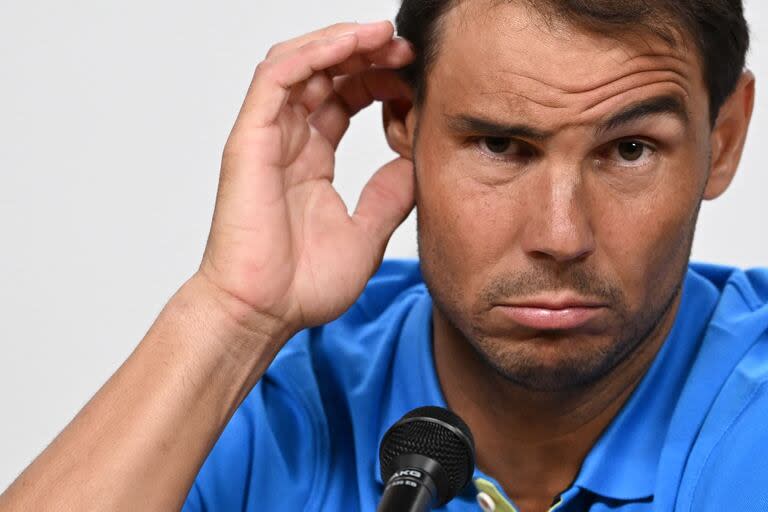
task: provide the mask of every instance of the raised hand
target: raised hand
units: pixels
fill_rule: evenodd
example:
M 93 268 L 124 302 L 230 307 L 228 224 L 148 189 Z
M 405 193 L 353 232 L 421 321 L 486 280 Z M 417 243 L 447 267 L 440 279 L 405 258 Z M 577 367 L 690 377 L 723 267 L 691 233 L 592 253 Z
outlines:
M 409 43 L 393 36 L 393 27 L 388 21 L 370 24 L 339 24 L 274 46 L 256 70 L 241 109 L 224 150 L 217 200 L 208 242 L 198 273 L 256 315 L 272 319 L 287 332 L 333 320 L 354 302 L 381 261 L 388 239 L 413 207 L 413 167 L 411 162 L 400 157 L 379 169 L 365 187 L 352 216 L 333 186 L 335 150 L 349 125 L 351 116 L 377 100 L 410 99 L 410 91 L 393 70 L 410 63 L 414 56 Z

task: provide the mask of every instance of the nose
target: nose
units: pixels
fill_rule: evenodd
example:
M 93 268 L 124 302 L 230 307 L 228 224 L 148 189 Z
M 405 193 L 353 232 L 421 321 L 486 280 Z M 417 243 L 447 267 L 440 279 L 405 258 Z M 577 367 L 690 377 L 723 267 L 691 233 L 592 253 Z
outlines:
M 548 259 L 559 263 L 563 263 L 584 259 L 595 251 L 595 238 L 592 224 L 591 205 L 588 199 L 582 174 L 575 164 L 561 164 L 537 171 L 530 185 L 527 202 L 529 217 L 524 229 L 522 240 L 523 250 L 530 256 L 537 259 Z

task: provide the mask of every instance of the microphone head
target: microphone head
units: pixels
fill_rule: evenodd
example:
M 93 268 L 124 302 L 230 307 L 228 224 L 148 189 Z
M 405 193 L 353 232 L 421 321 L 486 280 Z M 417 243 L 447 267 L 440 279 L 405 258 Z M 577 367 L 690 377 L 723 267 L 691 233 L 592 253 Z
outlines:
M 379 453 L 382 479 L 386 484 L 395 472 L 411 467 L 412 461 L 425 457 L 437 463 L 436 469 L 429 472 L 436 485 L 438 506 L 448 502 L 469 483 L 474 472 L 475 460 L 474 440 L 470 430 L 464 421 L 454 413 L 444 408 L 433 406 L 428 406 L 414 409 L 393 425 L 385 434 L 382 440 Z

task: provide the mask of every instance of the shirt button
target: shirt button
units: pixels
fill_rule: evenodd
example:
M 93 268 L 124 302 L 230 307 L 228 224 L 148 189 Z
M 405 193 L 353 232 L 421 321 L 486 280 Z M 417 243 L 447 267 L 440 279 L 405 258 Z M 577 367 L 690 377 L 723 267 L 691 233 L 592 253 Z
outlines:
M 477 493 L 477 501 L 481 509 L 485 512 L 494 512 L 496 508 L 496 504 L 490 495 L 484 492 Z

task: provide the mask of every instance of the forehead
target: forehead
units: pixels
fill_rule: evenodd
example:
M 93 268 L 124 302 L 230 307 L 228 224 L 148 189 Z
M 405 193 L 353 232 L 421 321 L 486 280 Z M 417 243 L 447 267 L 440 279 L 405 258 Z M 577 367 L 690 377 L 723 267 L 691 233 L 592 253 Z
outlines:
M 468 106 L 477 113 L 498 114 L 501 108 L 507 114 L 556 115 L 552 128 L 559 123 L 587 124 L 629 103 L 657 95 L 676 95 L 688 110 L 706 116 L 707 98 L 697 54 L 690 45 L 669 43 L 647 32 L 616 34 L 597 34 L 552 18 L 546 19 L 523 2 L 488 0 L 464 0 L 448 11 L 442 19 L 438 53 L 428 78 L 428 99 L 436 95 L 446 108 Z

